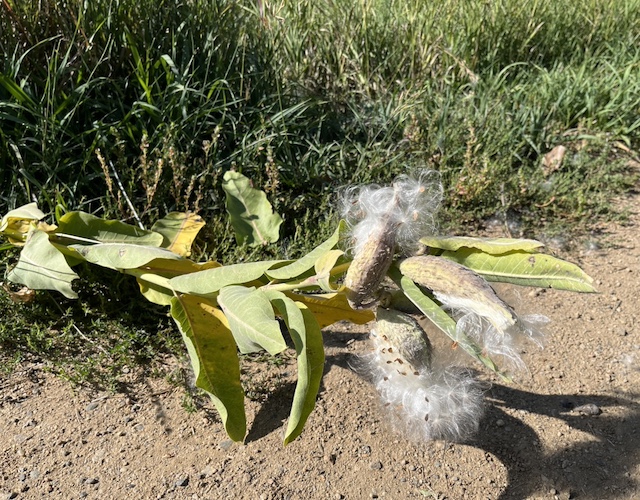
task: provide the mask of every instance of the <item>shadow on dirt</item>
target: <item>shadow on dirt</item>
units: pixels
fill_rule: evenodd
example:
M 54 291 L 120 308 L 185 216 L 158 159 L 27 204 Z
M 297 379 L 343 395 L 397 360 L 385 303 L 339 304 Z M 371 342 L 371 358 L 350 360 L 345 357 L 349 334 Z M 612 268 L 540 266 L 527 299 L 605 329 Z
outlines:
M 253 442 L 265 437 L 272 432 L 281 432 L 284 424 L 290 413 L 295 389 L 295 383 L 282 383 L 276 390 L 269 394 L 268 398 L 262 403 L 255 417 L 253 422 L 250 426 L 245 441 L 247 443 Z M 322 386 L 320 390 L 322 392 Z
M 496 384 L 486 396 L 489 403 L 486 415 L 476 440 L 468 444 L 495 455 L 506 468 L 508 475 L 508 485 L 499 500 L 512 500 L 526 498 L 542 490 L 556 489 L 561 498 L 592 499 L 619 499 L 621 493 L 629 494 L 639 487 L 631 478 L 630 471 L 640 463 L 640 405 L 624 398 L 596 395 L 541 395 Z M 572 443 L 550 455 L 545 452 L 539 437 L 534 429 L 504 411 L 506 407 L 565 421 L 568 432 L 570 427 L 586 434 L 582 441 Z M 600 415 L 582 415 L 574 409 L 585 404 L 594 404 L 603 411 Z M 563 440 L 563 433 L 559 431 L 558 439 Z M 495 425 L 500 419 L 502 426 Z M 624 407 L 624 416 L 619 410 Z
M 466 444 L 491 454 L 502 463 L 507 472 L 507 486 L 500 496 L 499 500 L 518 500 L 555 491 L 550 498 L 601 499 L 631 498 L 640 487 L 633 479 L 632 470 L 640 464 L 640 407 L 637 394 L 614 396 L 596 395 L 542 395 L 495 383 L 485 396 L 487 401 L 486 413 L 477 436 Z M 260 407 L 247 438 L 247 442 L 255 441 L 281 428 L 289 413 L 296 384 L 288 383 L 279 387 Z M 360 333 L 343 333 L 339 335 L 325 335 L 327 354 L 325 373 L 337 366 L 357 373 L 366 381 L 368 375 L 348 347 L 367 338 Z M 551 451 L 545 450 L 537 429 L 526 423 L 528 413 L 555 420 L 552 437 L 560 442 Z M 603 412 L 598 415 L 581 414 L 579 407 L 587 404 L 595 405 Z M 523 419 L 514 416 L 512 409 L 522 413 Z M 356 345 L 355 352 L 363 350 Z M 576 441 L 576 432 L 582 433 Z M 546 420 L 539 420 L 541 427 Z
M 281 428 L 289 416 L 295 390 L 295 383 L 283 383 L 270 393 L 267 398 L 261 405 L 250 427 L 246 439 L 247 443 L 258 440 Z M 353 370 L 355 357 L 349 352 L 345 350 L 351 343 L 366 340 L 367 336 L 360 333 L 351 333 L 341 334 L 325 333 L 324 338 L 327 351 L 324 370 L 325 375 L 335 365 L 346 369 Z M 325 389 L 323 382 L 320 387 L 319 394 L 323 393 Z

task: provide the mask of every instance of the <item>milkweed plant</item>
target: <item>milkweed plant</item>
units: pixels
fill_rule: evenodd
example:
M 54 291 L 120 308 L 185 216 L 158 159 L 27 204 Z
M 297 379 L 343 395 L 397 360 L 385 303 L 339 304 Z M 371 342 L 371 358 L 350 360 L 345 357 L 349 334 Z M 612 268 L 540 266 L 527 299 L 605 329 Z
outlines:
M 284 433 L 284 445 L 298 437 L 315 405 L 325 363 L 321 329 L 341 320 L 370 325 L 370 351 L 360 359 L 398 430 L 415 440 L 462 440 L 476 433 L 483 410 L 483 391 L 470 369 L 449 355 L 452 350 L 465 353 L 504 380 L 526 368 L 520 355 L 522 341 L 540 342 L 539 327 L 548 321 L 544 316 L 519 317 L 493 290 L 491 282 L 593 293 L 592 279 L 576 265 L 541 252 L 542 243 L 527 239 L 452 237 L 438 235 L 436 217 L 444 194 L 438 174 L 431 170 L 397 177 L 390 186 L 366 185 L 345 189 L 341 198 L 343 216 L 331 237 L 297 260 L 273 260 L 223 265 L 214 261 L 199 263 L 190 259 L 192 243 L 205 222 L 196 214 L 172 212 L 147 229 L 77 211 L 64 213 L 60 207 L 55 211 L 55 225 L 44 222 L 46 215 L 32 203 L 13 210 L 2 217 L 0 232 L 11 245 L 21 247 L 19 259 L 6 278 L 32 289 L 56 290 L 68 298 L 78 298 L 71 284 L 78 276 L 72 268 L 82 261 L 133 276 L 146 300 L 168 307 L 183 337 L 198 387 L 210 395 L 230 439 L 243 441 L 247 430 L 238 354 L 265 350 L 274 356 L 287 348 L 282 323 L 295 348 L 297 359 L 297 381 L 290 414 Z M 227 210 L 239 244 L 263 245 L 277 241 L 282 219 L 274 212 L 264 192 L 252 187 L 250 180 L 233 170 L 223 176 Z

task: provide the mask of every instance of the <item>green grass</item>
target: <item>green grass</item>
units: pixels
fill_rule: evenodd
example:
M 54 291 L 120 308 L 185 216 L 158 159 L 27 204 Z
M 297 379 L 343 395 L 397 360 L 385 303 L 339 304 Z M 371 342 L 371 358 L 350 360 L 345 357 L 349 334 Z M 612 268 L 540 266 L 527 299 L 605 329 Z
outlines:
M 124 390 L 140 373 L 140 367 L 144 367 L 143 373 L 161 375 L 170 373 L 163 363 L 163 357 L 180 355 L 182 343 L 165 311 L 137 298 L 136 284 L 119 275 L 83 265 L 78 291 L 83 300 L 73 301 L 50 292 L 38 292 L 33 301 L 28 303 L 13 303 L 7 293 L 0 293 L 0 313 L 4 319 L 0 327 L 0 364 L 4 373 L 8 373 L 20 362 L 44 362 L 46 368 L 77 384 L 87 384 L 106 390 Z
M 254 1 L 191 0 L 164 4 L 149 0 L 43 1 L 2 1 L 0 7 L 0 213 L 34 200 L 47 212 L 59 205 L 132 222 L 137 214 L 146 224 L 172 210 L 197 210 L 209 223 L 197 243 L 197 257 L 230 261 L 279 255 L 296 257 L 328 235 L 337 217 L 336 189 L 352 183 L 385 182 L 408 169 L 427 167 L 441 171 L 446 194 L 442 223 L 451 232 L 464 233 L 490 219 L 517 220 L 521 233 L 533 237 L 555 231 L 585 231 L 595 219 L 616 217 L 609 204 L 613 195 L 629 189 L 638 179 L 628 166 L 640 147 L 640 0 L 548 0 L 477 2 L 454 0 L 418 4 L 393 0 L 280 1 L 259 3 Z M 74 337 L 72 324 L 114 341 L 106 348 L 110 361 L 78 361 L 92 370 L 102 364 L 130 363 L 130 348 L 155 350 L 151 334 L 143 334 L 158 316 L 155 310 L 138 330 L 121 327 L 129 321 L 104 304 L 91 305 L 97 323 L 78 323 L 82 306 L 66 302 L 57 317 L 36 316 L 61 298 L 42 293 L 34 306 L 12 306 L 3 297 L 2 310 L 23 326 L 3 326 L 3 351 L 19 357 L 27 351 L 51 358 Z M 262 189 L 285 219 L 282 243 L 258 252 L 236 247 L 225 213 L 221 177 L 231 167 L 240 170 Z M 546 177 L 541 167 L 543 155 L 559 144 L 569 149 L 561 168 Z M 124 299 L 138 305 L 135 288 L 129 284 L 121 294 L 107 286 L 101 293 L 115 303 Z M 171 334 L 161 345 L 180 345 Z M 49 336 L 50 328 L 63 333 Z

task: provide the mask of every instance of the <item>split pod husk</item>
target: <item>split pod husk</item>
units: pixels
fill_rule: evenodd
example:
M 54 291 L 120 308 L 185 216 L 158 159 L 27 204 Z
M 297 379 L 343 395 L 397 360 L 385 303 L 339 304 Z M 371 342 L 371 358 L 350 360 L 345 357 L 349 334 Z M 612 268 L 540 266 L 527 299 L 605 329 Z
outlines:
M 499 297 L 485 279 L 466 267 L 444 258 L 435 256 L 424 255 L 411 257 L 403 260 L 399 265 L 400 272 L 409 278 L 417 284 L 431 291 L 436 299 L 440 301 L 444 306 L 458 312 L 466 313 L 470 312 L 485 318 L 498 330 L 502 331 L 516 324 L 518 320 L 512 308 Z

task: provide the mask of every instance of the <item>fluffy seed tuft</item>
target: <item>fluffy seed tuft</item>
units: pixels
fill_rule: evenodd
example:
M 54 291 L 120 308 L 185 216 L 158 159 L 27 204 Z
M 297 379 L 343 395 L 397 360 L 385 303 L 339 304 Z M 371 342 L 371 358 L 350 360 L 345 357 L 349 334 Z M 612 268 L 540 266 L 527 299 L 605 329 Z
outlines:
M 477 431 L 483 411 L 482 390 L 467 370 L 454 367 L 445 367 L 431 361 L 431 347 L 428 341 L 422 343 L 423 351 L 422 355 L 416 355 L 417 339 L 412 328 L 404 330 L 411 332 L 406 340 L 402 329 L 396 330 L 393 335 L 388 335 L 389 326 L 378 322 L 371 333 L 373 350 L 364 360 L 384 406 L 389 411 L 395 429 L 414 441 L 425 441 L 439 439 L 454 441 L 461 441 L 471 436 Z M 402 355 L 402 346 L 412 345 L 413 361 Z M 429 365 L 417 363 L 414 359 L 425 359 L 428 353 Z

